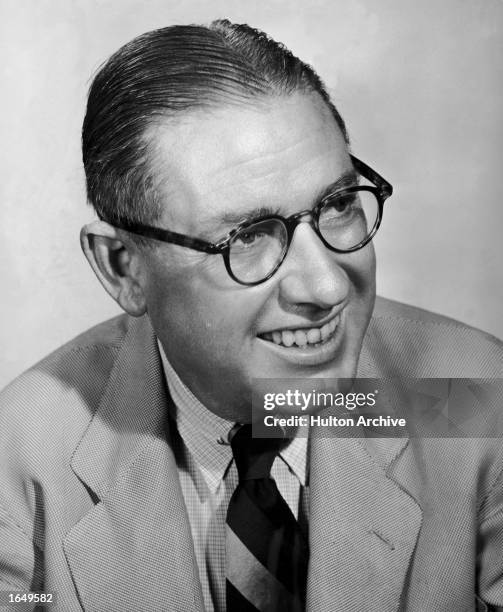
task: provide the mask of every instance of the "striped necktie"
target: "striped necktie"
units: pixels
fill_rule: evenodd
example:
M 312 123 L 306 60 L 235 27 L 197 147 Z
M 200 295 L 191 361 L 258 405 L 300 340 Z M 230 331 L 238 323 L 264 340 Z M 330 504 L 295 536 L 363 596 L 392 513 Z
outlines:
M 282 438 L 252 438 L 251 425 L 244 425 L 236 432 L 231 441 L 231 445 L 239 476 L 239 483 L 230 500 L 227 513 L 227 557 L 226 590 L 227 612 L 302 612 L 305 607 L 307 569 L 309 552 L 307 543 L 295 518 L 270 475 L 273 462 L 283 442 Z

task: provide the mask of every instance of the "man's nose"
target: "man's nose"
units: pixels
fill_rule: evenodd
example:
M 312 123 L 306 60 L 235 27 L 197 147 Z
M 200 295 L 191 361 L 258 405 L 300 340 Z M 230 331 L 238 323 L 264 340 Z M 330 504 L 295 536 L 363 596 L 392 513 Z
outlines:
M 291 304 L 298 304 L 315 305 L 323 309 L 328 309 L 342 302 L 347 298 L 350 288 L 348 276 L 337 260 L 348 255 L 338 255 L 325 246 L 309 223 L 300 223 L 297 227 L 287 256 L 279 271 L 281 275 L 280 286 L 281 297 Z

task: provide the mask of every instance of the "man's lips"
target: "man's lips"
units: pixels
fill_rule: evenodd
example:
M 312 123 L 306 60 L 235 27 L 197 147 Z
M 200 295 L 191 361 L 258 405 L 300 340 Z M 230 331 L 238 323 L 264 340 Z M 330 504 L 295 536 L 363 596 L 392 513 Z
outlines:
M 261 338 L 277 345 L 289 348 L 292 347 L 299 348 L 320 346 L 329 341 L 334 335 L 337 327 L 340 321 L 340 315 L 338 314 L 320 327 L 302 327 L 295 329 L 290 328 L 279 329 L 258 335 Z

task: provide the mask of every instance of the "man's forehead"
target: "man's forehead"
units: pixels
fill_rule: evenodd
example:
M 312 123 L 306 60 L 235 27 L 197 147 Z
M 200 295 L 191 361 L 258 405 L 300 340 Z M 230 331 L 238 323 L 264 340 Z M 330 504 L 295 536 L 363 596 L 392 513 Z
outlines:
M 227 167 L 231 163 L 237 166 L 255 161 L 260 161 L 290 148 L 295 156 L 295 148 L 309 140 L 319 147 L 319 133 L 328 131 L 340 131 L 329 110 L 318 94 L 306 94 L 298 93 L 290 96 L 259 98 L 248 103 L 217 106 L 191 110 L 156 122 L 146 136 L 155 153 L 158 162 L 165 164 L 171 161 L 179 161 L 182 153 L 187 169 L 191 162 L 200 164 L 203 160 L 211 171 L 218 171 L 220 165 Z
M 159 194 L 167 201 L 181 200 L 187 203 L 207 198 L 215 204 L 214 197 L 232 200 L 238 191 L 245 200 L 260 201 L 275 199 L 283 184 L 287 188 L 309 178 L 325 165 L 328 157 L 334 159 L 334 169 L 329 182 L 337 179 L 336 173 L 342 159 L 350 160 L 344 138 L 325 104 L 314 95 L 297 94 L 287 97 L 267 99 L 243 106 L 225 106 L 186 113 L 177 121 L 172 117 L 150 129 L 152 163 Z

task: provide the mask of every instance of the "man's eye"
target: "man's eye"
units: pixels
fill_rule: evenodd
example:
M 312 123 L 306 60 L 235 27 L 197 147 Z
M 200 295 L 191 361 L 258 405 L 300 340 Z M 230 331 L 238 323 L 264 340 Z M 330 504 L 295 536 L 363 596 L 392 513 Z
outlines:
M 262 232 L 253 231 L 249 232 L 245 232 L 239 235 L 239 239 L 242 243 L 247 244 L 251 244 L 260 237 L 261 233 Z
M 327 220 L 334 219 L 341 219 L 352 216 L 356 210 L 360 207 L 360 201 L 357 194 L 347 194 L 349 195 L 335 197 L 332 199 L 327 200 L 322 213 L 323 218 Z
M 249 231 L 242 232 L 238 234 L 233 242 L 233 246 L 240 247 L 247 247 L 254 246 L 262 239 L 267 235 L 263 230 L 253 230 Z

